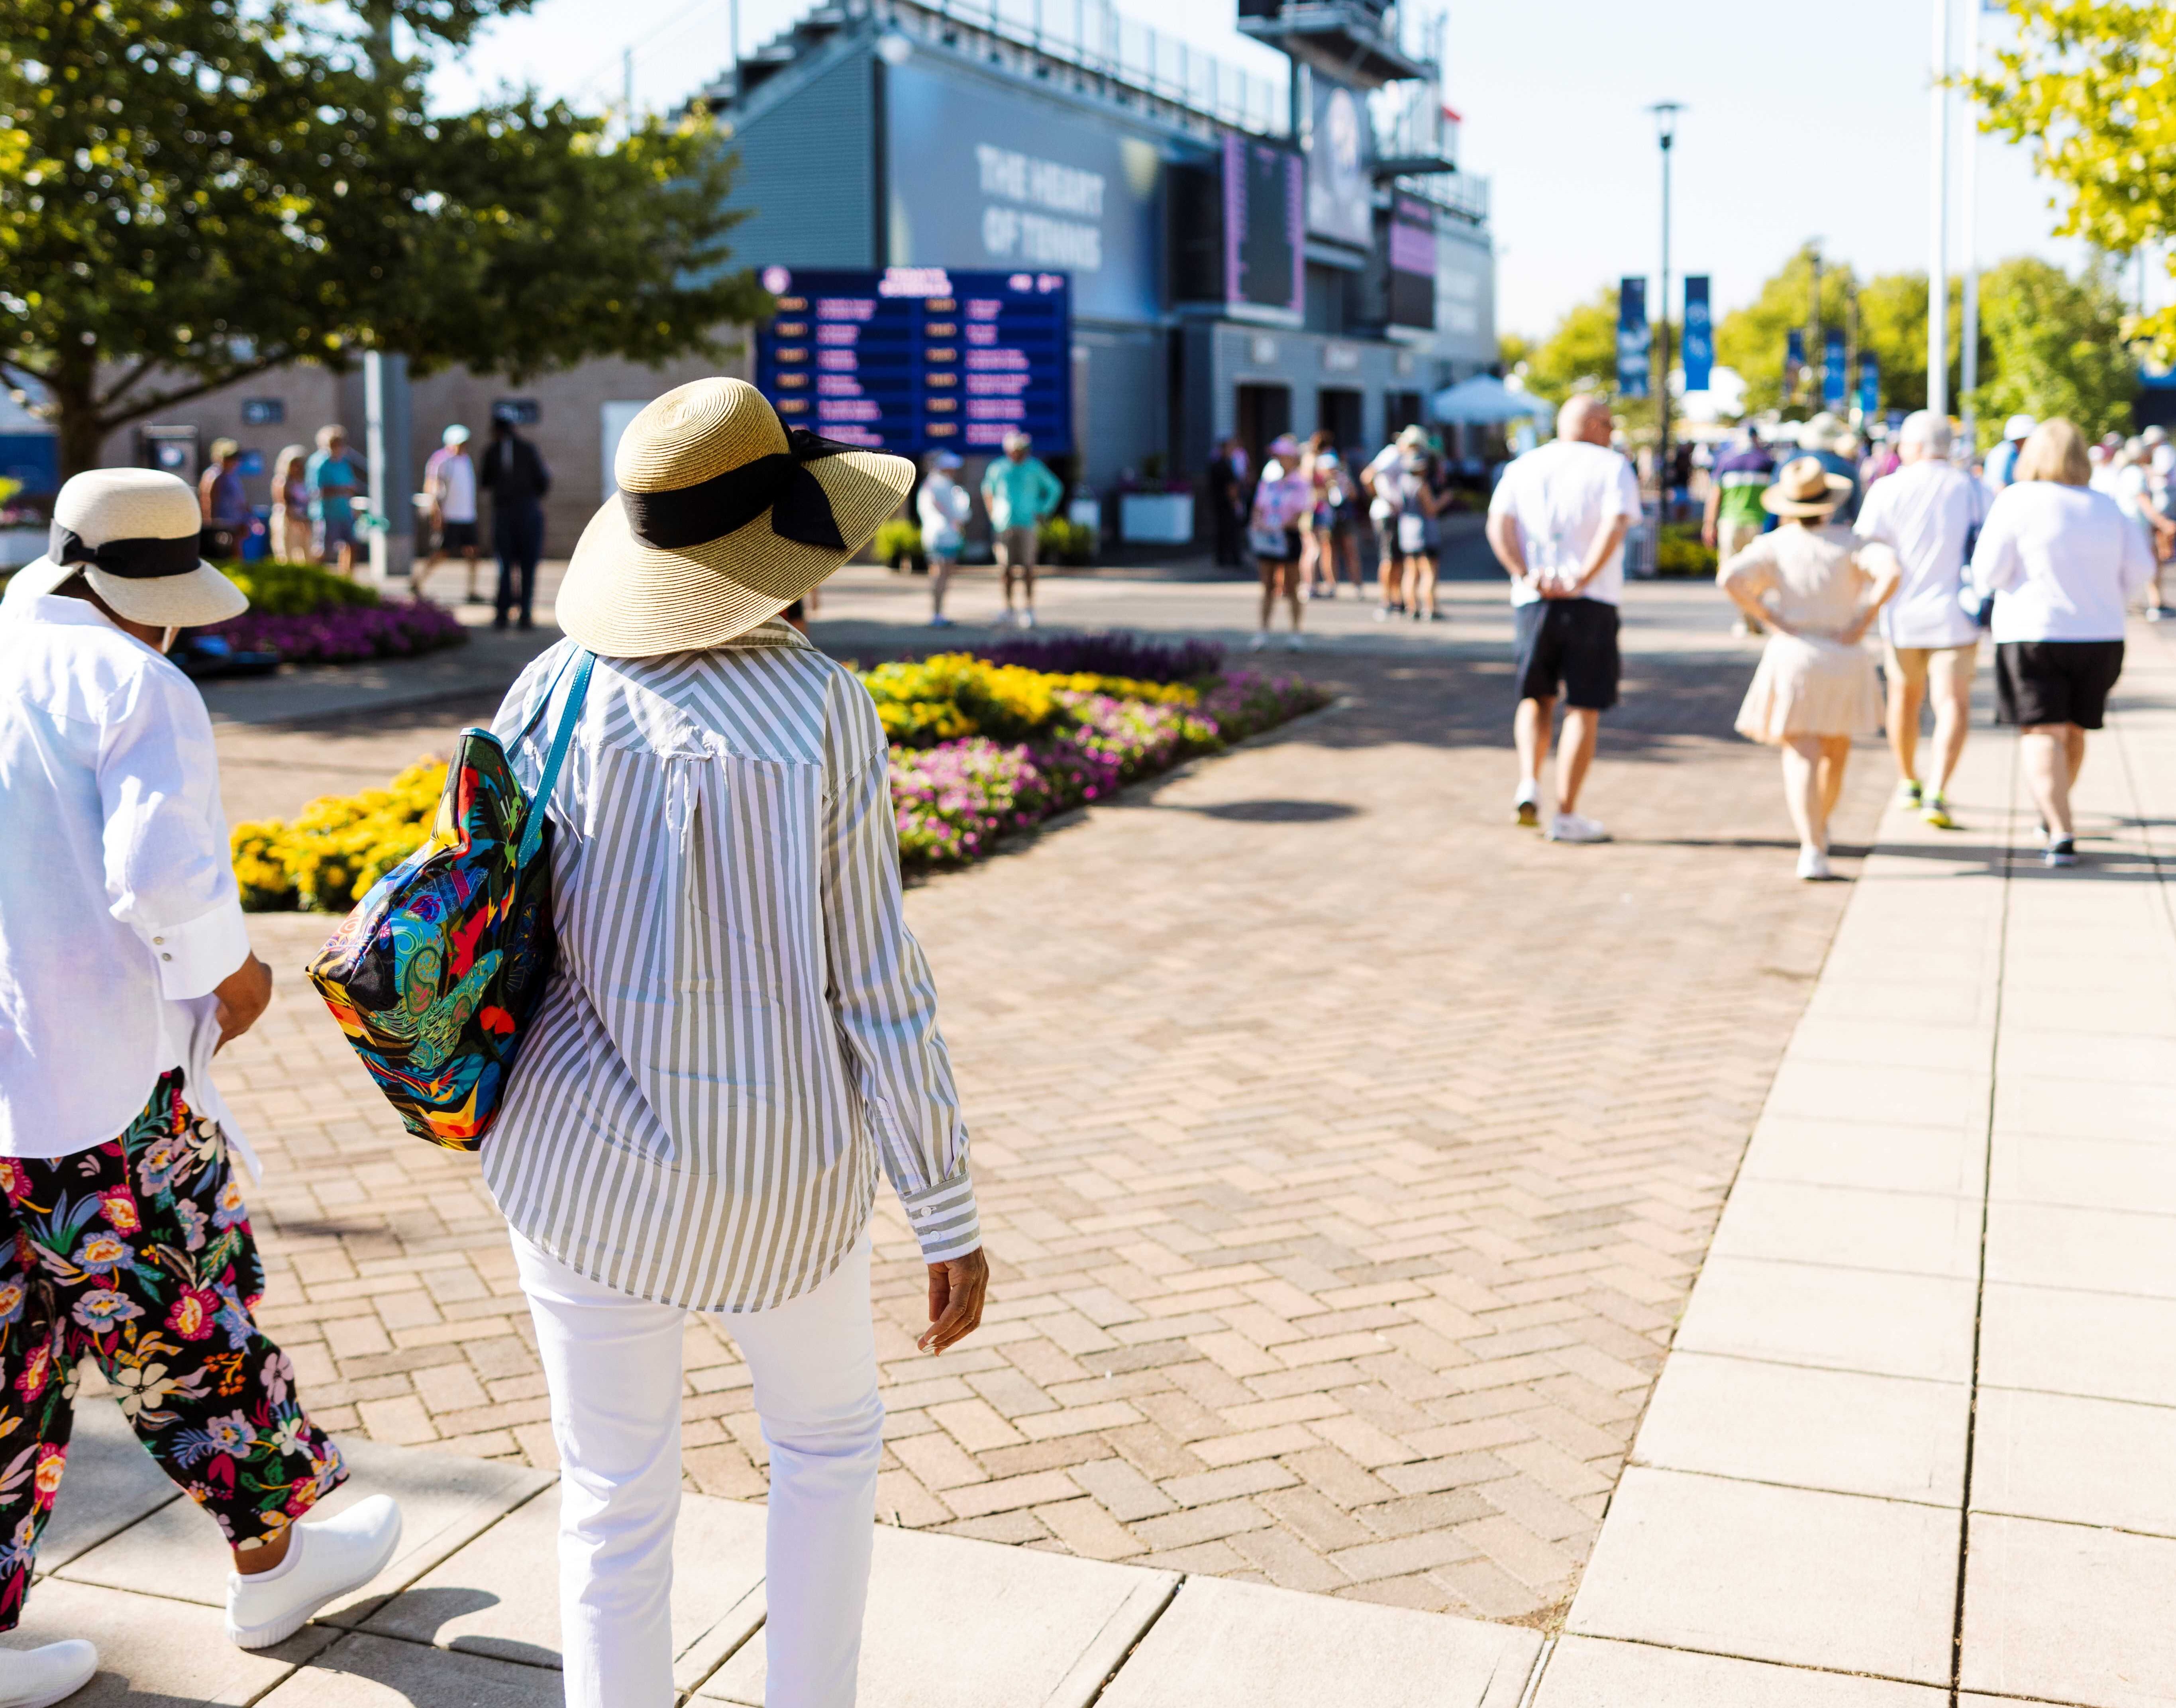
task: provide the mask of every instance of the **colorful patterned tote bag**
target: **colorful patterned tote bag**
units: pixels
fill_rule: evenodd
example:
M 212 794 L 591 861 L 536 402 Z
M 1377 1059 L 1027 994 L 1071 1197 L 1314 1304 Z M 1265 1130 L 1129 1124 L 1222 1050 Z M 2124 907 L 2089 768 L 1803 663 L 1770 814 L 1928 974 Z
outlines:
M 547 808 L 583 706 L 595 655 L 579 650 L 560 672 L 568 688 L 534 798 L 525 798 L 504 746 L 487 729 L 463 731 L 429 840 L 380 879 L 353 909 L 307 971 L 367 1070 L 412 1134 L 451 1150 L 478 1150 L 496 1117 L 525 1027 L 555 963 Z M 548 710 L 554 694 L 548 689 L 537 715 Z

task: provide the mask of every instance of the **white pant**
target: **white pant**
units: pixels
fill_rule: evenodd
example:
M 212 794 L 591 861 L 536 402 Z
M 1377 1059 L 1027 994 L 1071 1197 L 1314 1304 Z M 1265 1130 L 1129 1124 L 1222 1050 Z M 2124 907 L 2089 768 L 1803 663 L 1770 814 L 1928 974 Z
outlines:
M 626 1295 L 580 1275 L 513 1232 L 513 1244 L 550 1390 L 554 1438 L 561 1457 L 560 1573 L 565 1697 L 568 1708 L 669 1708 L 674 1699 L 670 1607 L 672 1539 L 681 1491 L 682 1309 Z M 714 1318 L 729 1329 L 751 1368 L 755 1406 L 770 1454 L 765 1637 L 770 1708 L 853 1708 L 884 1414 L 879 1397 L 871 1316 L 868 1244 L 866 1237 L 834 1274 L 812 1291 L 771 1310 Z

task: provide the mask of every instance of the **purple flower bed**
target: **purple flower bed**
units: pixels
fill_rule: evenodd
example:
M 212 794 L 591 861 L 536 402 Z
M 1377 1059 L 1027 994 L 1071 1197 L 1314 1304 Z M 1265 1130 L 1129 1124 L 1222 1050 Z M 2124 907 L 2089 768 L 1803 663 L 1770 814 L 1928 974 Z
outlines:
M 224 637 L 238 650 L 274 651 L 288 662 L 345 662 L 411 655 L 463 644 L 467 633 L 450 612 L 427 601 L 384 606 L 332 606 L 301 616 L 282 616 L 248 612 L 208 631 Z
M 976 647 L 976 655 L 995 663 L 1017 666 L 1047 673 L 1068 675 L 1087 673 L 1163 683 L 1193 683 L 1216 675 L 1222 666 L 1223 650 L 1218 645 L 1197 639 L 1159 640 L 1127 631 L 1029 635 Z
M 987 856 L 1002 838 L 1200 754 L 1209 753 L 1326 704 L 1327 695 L 1305 681 L 1238 672 L 1215 683 L 1195 707 L 1167 706 L 1083 693 L 1061 694 L 1071 713 L 1069 724 L 1049 739 L 1030 744 L 1003 744 L 978 736 L 922 749 L 895 749 L 890 760 L 891 785 L 903 865 L 909 870 L 963 864 Z

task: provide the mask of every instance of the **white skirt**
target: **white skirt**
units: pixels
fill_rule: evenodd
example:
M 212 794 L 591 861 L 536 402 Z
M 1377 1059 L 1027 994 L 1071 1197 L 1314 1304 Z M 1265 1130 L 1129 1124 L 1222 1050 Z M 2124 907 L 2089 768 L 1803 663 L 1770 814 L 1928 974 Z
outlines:
M 1771 634 L 1736 721 L 1735 728 L 1751 740 L 1775 745 L 1795 737 L 1860 737 L 1879 732 L 1883 709 L 1874 660 L 1865 647 L 1829 639 Z

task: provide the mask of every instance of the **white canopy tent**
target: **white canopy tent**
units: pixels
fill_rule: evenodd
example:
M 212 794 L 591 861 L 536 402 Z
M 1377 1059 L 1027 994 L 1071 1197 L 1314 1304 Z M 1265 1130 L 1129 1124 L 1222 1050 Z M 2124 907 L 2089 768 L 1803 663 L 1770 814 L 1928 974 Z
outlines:
M 1554 414 L 1554 405 L 1533 394 L 1513 390 L 1502 380 L 1488 374 L 1478 374 L 1437 393 L 1430 402 L 1430 417 L 1439 423 L 1501 424 L 1530 417 L 1548 417 Z

